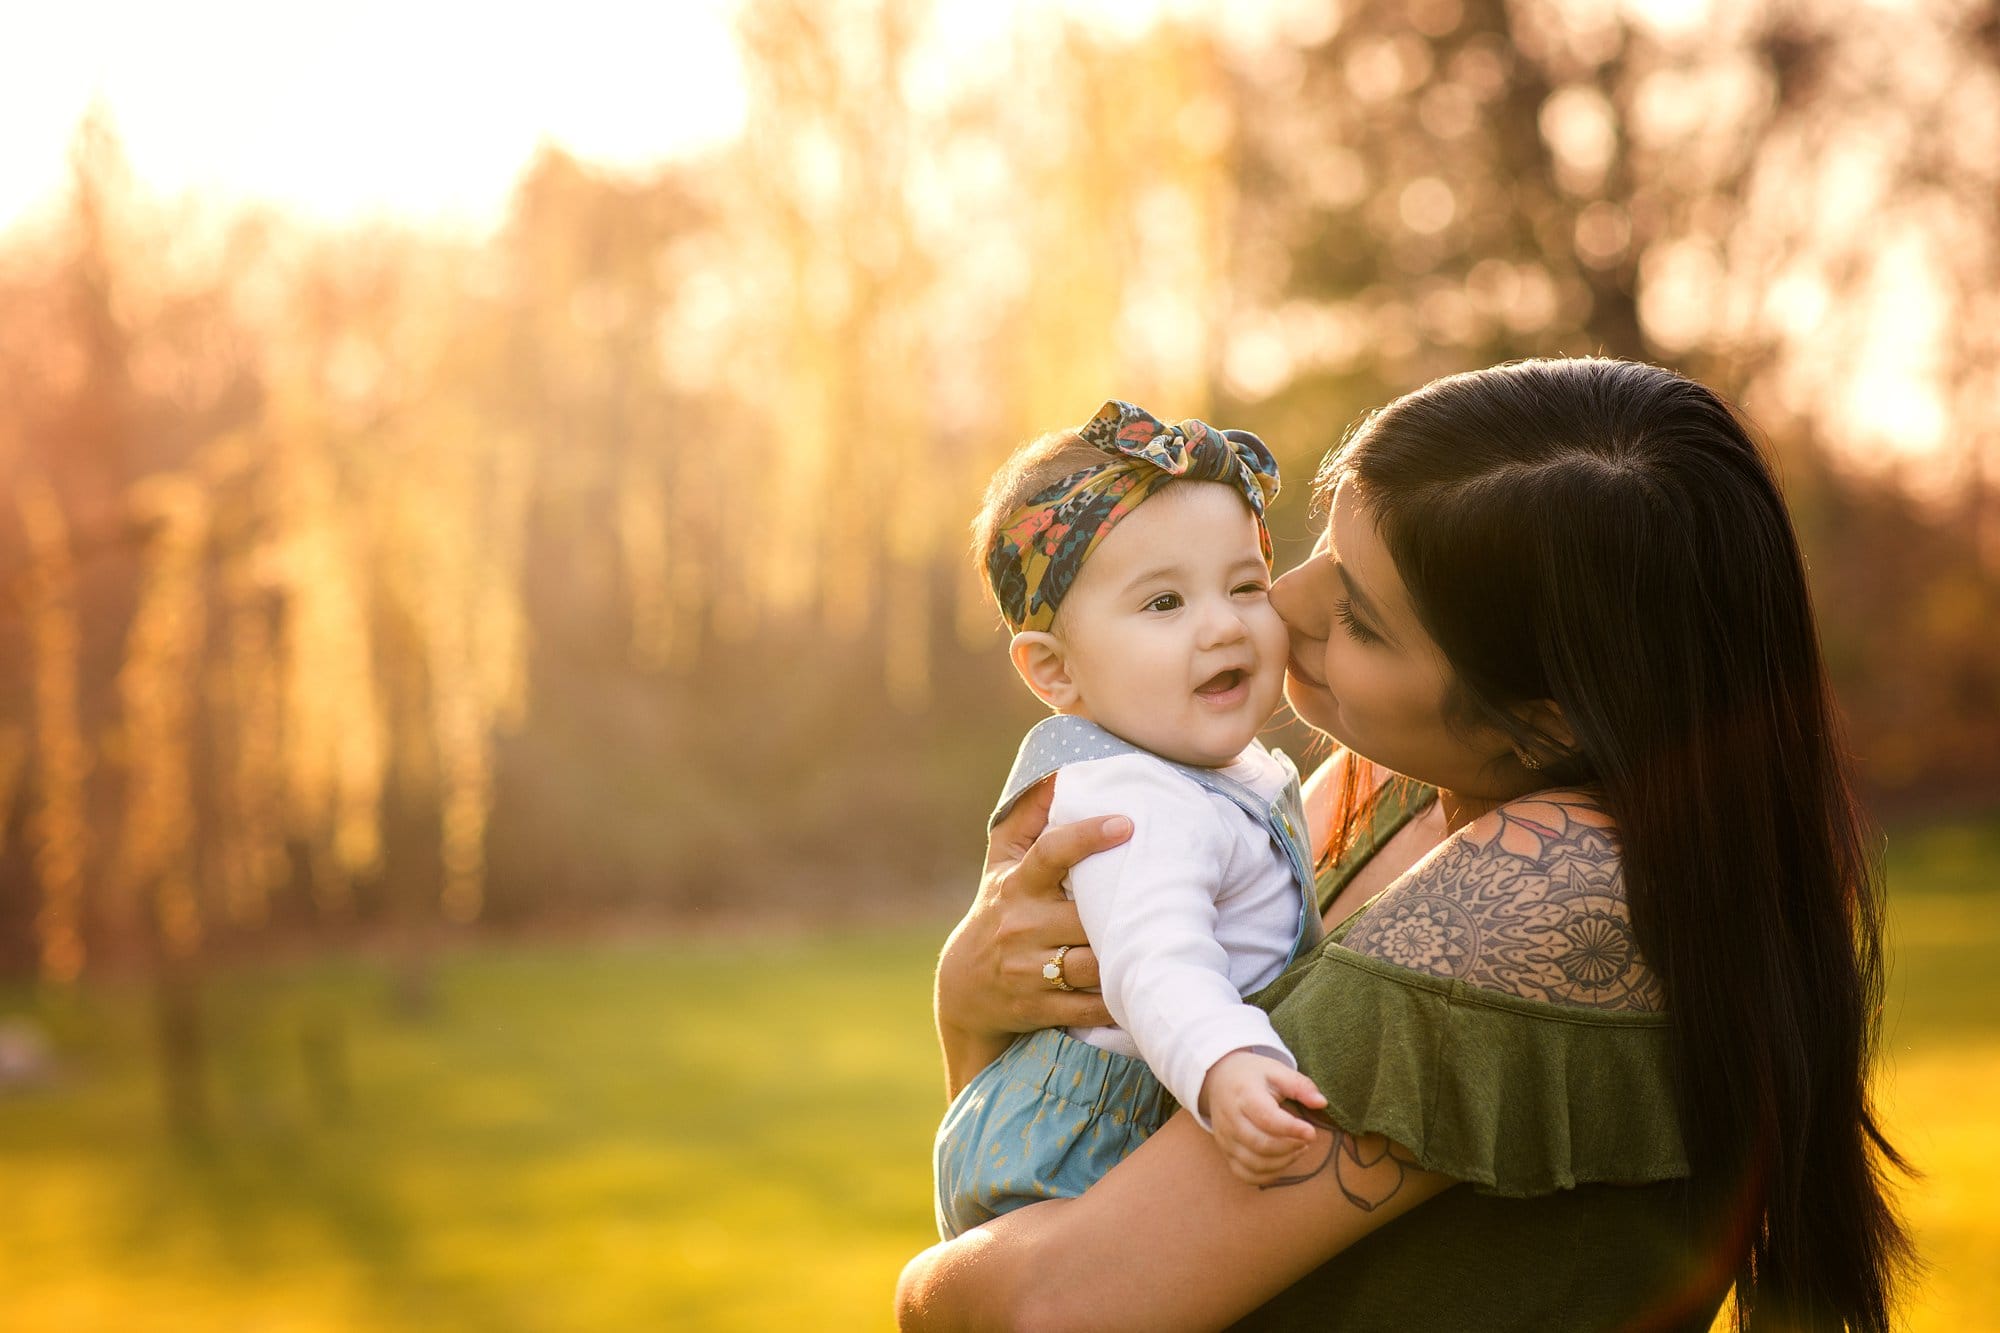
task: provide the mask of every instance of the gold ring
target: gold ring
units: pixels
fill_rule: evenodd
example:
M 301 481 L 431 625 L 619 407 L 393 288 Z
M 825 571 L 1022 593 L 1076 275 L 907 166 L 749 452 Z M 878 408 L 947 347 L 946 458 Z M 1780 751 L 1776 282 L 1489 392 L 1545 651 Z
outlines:
M 1066 979 L 1063 974 L 1063 965 L 1065 957 L 1073 946 L 1064 944 L 1058 948 L 1052 958 L 1043 966 L 1042 975 L 1052 988 L 1062 991 L 1072 991 L 1076 989 Z

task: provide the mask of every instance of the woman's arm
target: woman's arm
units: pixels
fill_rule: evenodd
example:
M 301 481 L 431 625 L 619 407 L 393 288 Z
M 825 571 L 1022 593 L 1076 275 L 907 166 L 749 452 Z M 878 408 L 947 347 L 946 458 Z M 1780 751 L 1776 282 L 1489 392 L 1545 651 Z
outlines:
M 1209 1137 L 1183 1111 L 1080 1198 L 1051 1201 L 1019 1209 L 918 1256 L 905 1268 L 897 1295 L 900 1327 L 910 1330 L 1032 1329 L 1139 1330 L 1212 1329 L 1243 1316 L 1358 1239 L 1452 1186 L 1453 1180 L 1416 1166 L 1410 1153 L 1381 1136 L 1319 1130 L 1286 1184 L 1259 1189 L 1235 1179 Z
M 998 1057 L 1017 1034 L 1054 1026 L 1100 1026 L 1112 1020 L 1095 988 L 1099 974 L 1074 905 L 1063 899 L 1061 885 L 1070 868 L 1089 855 L 1121 843 L 1131 834 L 1130 820 L 1116 816 L 1045 828 L 1054 783 L 1047 782 L 1027 793 L 991 832 L 984 873 L 973 903 L 945 943 L 936 972 L 935 1017 L 946 1070 L 947 1098 L 955 1097 L 972 1077 Z M 1043 967 L 1063 945 L 1073 946 L 1063 959 L 1063 976 L 1078 991 L 1060 992 L 1043 977 Z

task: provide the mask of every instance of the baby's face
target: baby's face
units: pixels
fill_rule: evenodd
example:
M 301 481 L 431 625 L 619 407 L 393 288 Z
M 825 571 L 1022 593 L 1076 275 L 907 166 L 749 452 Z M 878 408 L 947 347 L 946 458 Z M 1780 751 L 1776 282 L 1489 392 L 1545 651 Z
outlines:
M 1263 727 L 1280 701 L 1288 652 L 1288 633 L 1268 598 L 1270 575 L 1261 555 L 1256 523 L 1244 499 L 1226 484 L 1194 483 L 1173 486 L 1145 502 L 1113 528 L 1090 557 L 1064 601 L 1059 636 L 1079 700 L 1065 711 L 1077 713 L 1130 742 L 1175 761 L 1216 767 L 1232 761 Z

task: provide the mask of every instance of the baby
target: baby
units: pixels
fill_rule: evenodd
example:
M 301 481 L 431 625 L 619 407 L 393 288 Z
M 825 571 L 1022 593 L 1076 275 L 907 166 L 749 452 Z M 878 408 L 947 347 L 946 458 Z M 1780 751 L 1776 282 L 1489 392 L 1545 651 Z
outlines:
M 1026 685 L 1055 712 L 1026 735 L 992 820 L 996 823 L 1028 789 L 1053 776 L 1051 824 L 1120 813 L 1133 819 L 1131 838 L 1076 865 L 1065 882 L 1098 957 L 1104 1000 L 1118 1026 L 1027 1033 L 960 1091 L 939 1129 L 935 1153 L 939 1229 L 948 1238 L 1016 1206 L 1082 1192 L 1154 1131 L 1179 1103 L 1191 1109 L 1244 1179 L 1268 1184 L 1271 1139 L 1309 1143 L 1313 1130 L 1281 1104 L 1325 1105 L 1259 1010 L 1242 1002 L 1320 938 L 1297 771 L 1254 738 L 1280 701 L 1289 639 L 1269 599 L 1271 552 L 1262 512 L 1279 487 L 1274 459 L 1256 436 L 1191 420 L 1169 426 L 1128 403 L 1110 402 L 1081 430 L 1055 433 L 1018 450 L 994 477 L 975 525 L 975 549 L 1013 636 L 1009 655 Z M 1051 985 L 1066 990 L 1062 950 L 1043 969 Z

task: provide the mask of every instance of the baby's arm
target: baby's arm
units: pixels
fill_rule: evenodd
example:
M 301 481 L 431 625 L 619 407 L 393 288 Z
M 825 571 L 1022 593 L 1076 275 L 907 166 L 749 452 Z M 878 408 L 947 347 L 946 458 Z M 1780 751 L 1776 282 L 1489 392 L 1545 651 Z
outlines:
M 1050 817 L 1056 823 L 1115 812 L 1131 816 L 1135 831 L 1124 845 L 1090 857 L 1073 868 L 1068 879 L 1085 929 L 1097 954 L 1105 1003 L 1160 1081 L 1219 1141 L 1239 1177 L 1267 1184 L 1313 1135 L 1312 1127 L 1280 1107 L 1283 1096 L 1317 1107 L 1325 1102 L 1296 1066 L 1263 1011 L 1244 1003 L 1228 976 L 1228 957 L 1216 937 L 1216 898 L 1235 840 L 1231 812 L 1222 811 L 1201 789 L 1150 758 L 1127 755 L 1069 766 L 1058 775 Z

